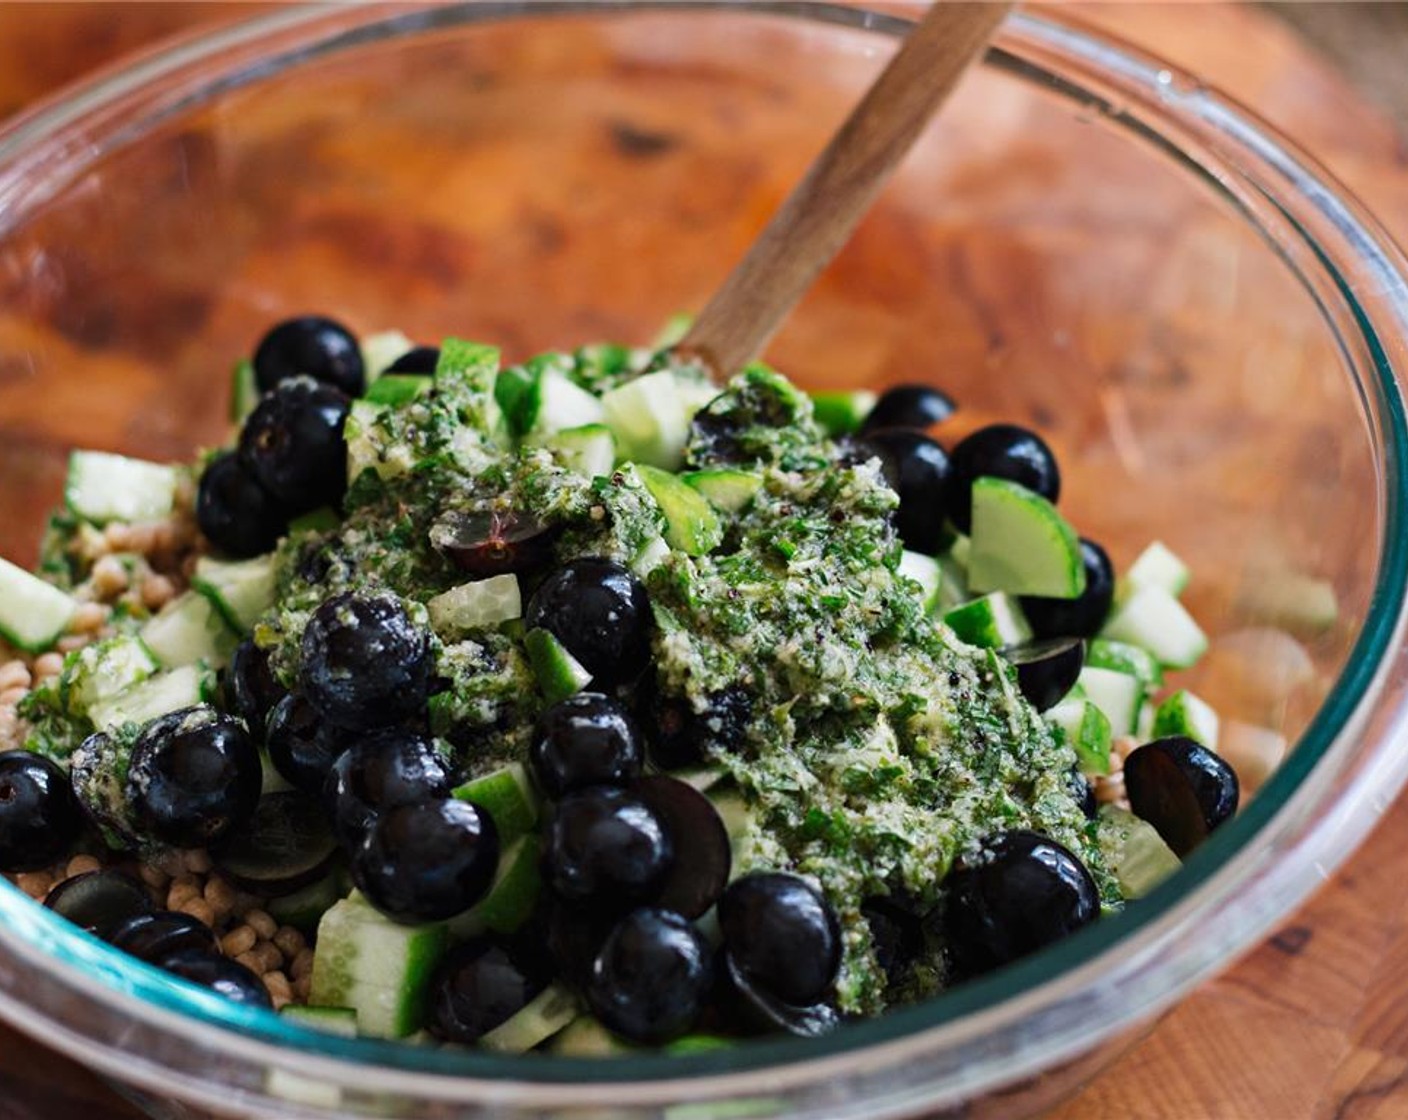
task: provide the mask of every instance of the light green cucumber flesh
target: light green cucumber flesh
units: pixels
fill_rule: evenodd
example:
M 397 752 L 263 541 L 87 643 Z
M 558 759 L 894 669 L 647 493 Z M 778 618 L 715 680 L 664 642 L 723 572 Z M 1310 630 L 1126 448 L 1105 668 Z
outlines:
M 600 399 L 606 423 L 616 436 L 619 454 L 623 459 L 669 471 L 677 470 L 681 464 L 690 422 L 689 405 L 674 373 L 666 370 L 640 376 L 604 394 Z
M 1154 541 L 1149 544 L 1131 565 L 1125 574 L 1123 582 L 1130 588 L 1157 587 L 1176 597 L 1181 594 L 1189 582 L 1190 572 L 1187 564 L 1162 542 Z
M 520 762 L 511 764 L 465 783 L 453 791 L 453 797 L 472 803 L 486 811 L 493 818 L 501 845 L 506 846 L 533 829 L 539 817 L 540 801 L 524 766 Z
M 1032 631 L 1016 599 L 1002 592 L 994 592 L 947 611 L 942 619 L 962 641 L 978 647 L 995 649 L 1023 643 L 1031 639 Z
M 356 1009 L 346 1007 L 329 1007 L 291 1004 L 284 1007 L 280 1013 L 284 1017 L 307 1027 L 343 1037 L 356 1037 L 358 1033 L 358 1022 Z
M 590 683 L 591 675 L 562 645 L 555 635 L 546 629 L 534 628 L 524 636 L 525 650 L 544 698 L 548 704 L 553 704 L 580 691 Z
M 565 1028 L 579 1016 L 580 1006 L 576 996 L 565 986 L 555 983 L 550 985 L 531 1002 L 505 1022 L 479 1039 L 479 1047 L 495 1052 L 513 1054 L 524 1053 L 540 1045 Z
M 682 481 L 703 495 L 713 508 L 723 513 L 737 513 L 747 508 L 753 501 L 762 485 L 762 478 L 757 473 L 729 468 L 709 468 L 682 473 L 679 477 Z
M 204 665 L 189 665 L 157 673 L 110 698 L 90 706 L 88 715 L 98 730 L 106 730 L 127 722 L 142 725 L 159 716 L 206 702 L 214 692 L 215 674 Z
M 871 390 L 823 390 L 810 393 L 815 420 L 828 435 L 834 437 L 851 434 L 858 430 L 877 402 L 879 396 Z
M 599 398 L 574 383 L 560 370 L 549 368 L 542 371 L 538 388 L 538 407 L 527 431 L 527 438 L 546 436 L 562 430 L 605 424 L 605 411 Z
M 454 634 L 497 625 L 522 617 L 522 597 L 517 575 L 507 573 L 461 584 L 429 600 L 426 604 L 432 627 L 438 635 Z
M 1212 707 L 1193 693 L 1185 689 L 1176 691 L 1164 699 L 1157 707 L 1150 735 L 1155 739 L 1171 736 L 1189 737 L 1214 751 L 1218 749 L 1219 735 L 1219 717 Z
M 159 520 L 172 514 L 179 475 L 177 469 L 171 466 L 98 451 L 73 451 L 70 456 L 65 492 L 66 503 L 73 512 L 84 519 L 101 524 L 112 521 L 137 522 Z
M 403 926 L 388 920 L 359 898 L 343 899 L 328 910 L 319 923 L 309 1002 L 320 1005 L 354 1008 L 361 1035 L 400 1039 L 420 1029 L 427 986 L 447 943 L 447 934 L 444 925 Z
M 1161 587 L 1150 586 L 1136 589 L 1114 612 L 1103 628 L 1101 636 L 1125 642 L 1146 649 L 1166 668 L 1190 668 L 1208 648 L 1208 642 L 1205 634 L 1177 598 Z
M 208 598 L 194 591 L 185 591 L 141 627 L 140 638 L 165 669 L 204 662 L 217 669 L 227 664 L 240 639 Z
M 258 387 L 256 374 L 252 363 L 248 360 L 240 360 L 232 370 L 229 415 L 231 423 L 237 426 L 242 425 L 257 405 L 262 395 Z
M 1151 825 L 1123 809 L 1108 804 L 1101 809 L 1097 827 L 1097 841 L 1108 865 L 1120 884 L 1122 894 L 1129 899 L 1141 898 L 1180 868 L 1180 861 Z
M 517 931 L 530 917 L 541 893 L 540 858 L 538 836 L 529 834 L 521 836 L 503 850 L 494 880 L 484 898 L 468 911 L 451 920 L 449 927 L 451 934 L 458 938 L 477 936 L 490 932 L 506 935 Z
M 1141 647 L 1107 638 L 1096 637 L 1087 641 L 1085 665 L 1125 672 L 1140 679 L 1146 690 L 1151 692 L 1163 687 L 1164 675 L 1157 658 Z
M 68 711 L 82 714 L 111 701 L 118 695 L 152 677 L 161 667 L 157 659 L 140 638 L 128 635 L 120 635 L 87 646 L 66 658 L 59 680 L 60 695 Z
M 65 592 L 18 566 L 0 558 L 0 634 L 17 647 L 28 652 L 43 652 L 63 634 L 78 607 L 78 602 Z
M 399 374 L 385 374 L 371 383 L 363 399 L 372 404 L 395 406 L 402 406 L 425 394 L 433 387 L 433 378 L 427 375 Z
M 634 464 L 638 475 L 659 506 L 666 520 L 665 541 L 670 546 L 692 556 L 706 555 L 722 542 L 723 527 L 714 508 L 703 494 L 686 483 L 678 476 L 645 464 Z
M 1078 765 L 1082 773 L 1094 775 L 1108 774 L 1110 767 L 1110 754 L 1113 736 L 1110 720 L 1096 704 L 1084 698 L 1064 699 L 1043 714 L 1047 721 L 1061 728 L 1068 742 L 1076 752 Z
M 610 429 L 603 424 L 590 424 L 560 430 L 544 438 L 541 443 L 566 467 L 591 478 L 610 475 L 617 459 L 616 440 Z
M 553 1037 L 548 1049 L 553 1054 L 564 1057 L 606 1057 L 631 1053 L 637 1049 L 609 1031 L 594 1016 L 580 1015 Z
M 908 550 L 902 552 L 898 572 L 917 583 L 921 590 L 921 600 L 927 612 L 931 613 L 936 609 L 943 580 L 943 571 L 939 561 L 933 557 Z
M 249 633 L 258 619 L 272 607 L 275 597 L 275 582 L 274 553 L 245 560 L 225 561 L 203 556 L 198 560 L 191 587 L 208 597 L 232 628 L 241 634 Z
M 967 571 L 969 586 L 976 592 L 1002 591 L 1010 594 L 1072 599 L 1084 592 L 1085 570 L 1077 534 L 1049 501 L 1037 494 L 1005 479 L 980 477 L 972 484 L 972 524 Z
M 1132 734 L 1135 730 L 1138 712 L 1144 697 L 1143 686 L 1137 678 L 1119 671 L 1085 666 L 1078 677 L 1078 683 L 1085 691 L 1087 698 L 1101 710 L 1109 720 L 1112 732 L 1116 736 Z

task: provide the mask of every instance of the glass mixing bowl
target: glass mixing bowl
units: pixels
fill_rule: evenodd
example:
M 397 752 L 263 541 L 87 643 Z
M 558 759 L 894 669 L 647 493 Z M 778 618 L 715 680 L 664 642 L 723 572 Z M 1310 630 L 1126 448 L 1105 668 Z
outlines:
M 997 417 L 1050 432 L 1066 473 L 1065 510 L 1124 564 L 1151 538 L 1162 538 L 1193 565 L 1189 602 L 1214 637 L 1209 668 L 1186 679 L 1233 718 L 1283 731 L 1297 746 L 1240 814 L 1152 896 L 1043 954 L 938 999 L 811 1041 L 773 1039 L 710 1055 L 579 1060 L 463 1053 L 317 1035 L 175 981 L 76 932 L 8 887 L 0 889 L 0 1013 L 26 1031 L 156 1099 L 237 1115 L 533 1118 L 890 1117 L 930 1110 L 1011 1116 L 1050 1104 L 1132 1031 L 1247 948 L 1349 855 L 1404 782 L 1405 425 L 1401 395 L 1408 313 L 1403 261 L 1360 207 L 1289 144 L 1189 76 L 1049 15 L 1017 14 L 771 349 L 770 357 L 811 387 L 933 380 L 962 402 L 952 432 Z M 482 4 L 284 10 L 144 57 L 38 109 L 0 134 L 0 552 L 28 562 L 73 445 L 180 458 L 225 437 L 228 369 L 273 320 L 323 310 L 365 331 L 395 326 L 427 342 L 449 333 L 501 342 L 509 357 L 600 338 L 641 341 L 712 290 L 890 52 L 904 20 L 830 4 Z

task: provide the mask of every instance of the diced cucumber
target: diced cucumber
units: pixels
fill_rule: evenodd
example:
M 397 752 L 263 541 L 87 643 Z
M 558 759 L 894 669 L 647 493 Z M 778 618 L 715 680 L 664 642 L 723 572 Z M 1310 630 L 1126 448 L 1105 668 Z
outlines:
M 275 597 L 275 556 L 271 553 L 245 560 L 223 561 L 207 556 L 198 559 L 192 581 L 192 587 L 208 598 L 233 629 L 242 634 L 248 634 L 260 617 L 272 607 Z
M 1148 693 L 1163 687 L 1164 679 L 1162 668 L 1154 656 L 1141 647 L 1107 638 L 1097 637 L 1087 641 L 1085 665 L 1128 673 L 1140 679 Z
M 565 1057 L 610 1057 L 635 1052 L 637 1048 L 630 1045 L 608 1030 L 594 1017 L 582 1014 L 554 1037 L 549 1048 L 554 1055 Z
M 522 598 L 517 576 L 512 572 L 464 583 L 430 599 L 426 604 L 433 630 L 440 636 L 457 635 L 472 630 L 493 626 L 522 617 Z
M 681 1055 L 716 1052 L 733 1048 L 737 1044 L 734 1040 L 720 1035 L 700 1034 L 690 1034 L 678 1038 L 666 1045 L 666 1052 L 675 1055 Z
M 246 359 L 238 362 L 232 371 L 229 413 L 230 422 L 237 426 L 242 425 L 258 404 L 262 396 L 252 362 Z
M 524 766 L 516 762 L 464 783 L 453 791 L 453 797 L 472 803 L 485 810 L 494 820 L 500 843 L 504 847 L 533 829 L 537 822 L 540 810 L 540 800 Z
M 670 548 L 663 537 L 656 536 L 650 539 L 640 550 L 631 562 L 630 566 L 633 572 L 642 579 L 662 563 L 670 554 Z
M 951 554 L 937 557 L 940 573 L 940 582 L 932 613 L 944 613 L 972 599 L 973 596 L 967 584 L 966 571 L 958 561 Z
M 9 561 L 0 558 L 0 634 L 19 649 L 29 652 L 42 652 L 52 645 L 64 632 L 78 607 L 77 601 L 67 593 Z
M 529 439 L 546 436 L 563 430 L 604 424 L 606 415 L 601 399 L 574 383 L 563 371 L 550 367 L 541 372 L 537 389 L 537 410 L 527 430 Z
M 73 713 L 84 714 L 153 676 L 160 667 L 157 660 L 139 637 L 119 635 L 87 646 L 66 658 L 59 680 L 60 695 L 66 709 Z
M 684 482 L 702 494 L 715 509 L 725 513 L 738 513 L 752 503 L 762 485 L 762 477 L 756 473 L 729 468 L 711 468 L 683 473 L 680 477 Z
M 723 822 L 733 850 L 735 870 L 739 865 L 738 855 L 753 828 L 754 814 L 743 795 L 736 787 L 730 785 L 722 788 L 716 787 L 707 794 Z
M 958 567 L 966 581 L 971 553 L 971 538 L 963 534 L 956 534 L 948 548 L 947 555 Z
M 1023 643 L 1031 639 L 1032 631 L 1016 599 L 1002 592 L 994 592 L 947 611 L 942 618 L 961 640 L 971 645 L 994 649 Z
M 526 1053 L 568 1026 L 579 1015 L 580 1005 L 574 993 L 563 984 L 553 983 L 526 1006 L 498 1027 L 484 1034 L 479 1040 L 479 1047 L 500 1053 Z
M 370 334 L 364 337 L 360 346 L 365 377 L 368 385 L 373 386 L 397 360 L 415 348 L 415 342 L 399 330 L 389 330 Z
M 530 918 L 541 892 L 540 854 L 538 836 L 521 834 L 514 842 L 506 846 L 501 856 L 494 880 L 487 893 L 474 907 L 452 920 L 449 925 L 450 933 L 457 938 L 479 936 L 491 932 L 506 935 L 515 932 Z
M 1124 576 L 1123 581 L 1131 591 L 1149 587 L 1159 588 L 1174 597 L 1180 595 L 1189 582 L 1190 572 L 1188 566 L 1162 542 L 1154 541 L 1145 548 L 1132 564 Z
M 652 352 L 672 348 L 684 338 L 693 324 L 695 317 L 692 313 L 680 311 L 673 314 L 669 317 L 651 342 L 649 347 Z
M 1085 774 L 1107 774 L 1110 769 L 1110 753 L 1113 736 L 1111 722 L 1102 709 L 1090 700 L 1081 698 L 1065 698 L 1044 713 L 1042 718 L 1060 728 L 1076 753 L 1079 767 Z
M 827 435 L 833 437 L 851 434 L 858 430 L 877 402 L 878 396 L 875 392 L 867 390 L 833 390 L 811 392 L 811 397 L 815 419 Z
M 1097 842 L 1108 866 L 1117 878 L 1123 895 L 1130 900 L 1144 896 L 1181 866 L 1179 859 L 1152 826 L 1127 810 L 1109 804 L 1101 808 L 1097 823 Z
M 127 723 L 142 725 L 161 715 L 207 702 L 214 693 L 215 680 L 214 673 L 203 665 L 188 665 L 157 673 L 110 698 L 90 706 L 88 715 L 98 730 L 106 730 Z
M 1126 601 L 1117 608 L 1102 630 L 1101 636 L 1129 643 L 1147 649 L 1164 667 L 1187 668 L 1194 664 L 1208 648 L 1207 638 L 1188 612 L 1172 594 L 1162 587 L 1148 586 L 1134 591 Z
M 287 925 L 306 933 L 312 933 L 316 929 L 322 916 L 335 904 L 347 895 L 349 888 L 345 871 L 338 868 L 298 891 L 268 899 L 264 909 L 281 925 Z
M 159 613 L 144 624 L 140 632 L 140 639 L 164 668 L 174 668 L 204 661 L 213 668 L 220 668 L 227 664 L 240 638 L 231 628 L 209 599 L 197 592 L 186 591 L 166 605 Z
M 904 549 L 898 569 L 899 573 L 918 584 L 921 590 L 921 600 L 927 613 L 933 613 L 937 607 L 943 579 L 943 573 L 939 562 L 934 557 Z
M 1005 479 L 981 476 L 972 483 L 972 525 L 967 572 L 969 585 L 976 592 L 1004 591 L 1010 594 L 1072 599 L 1078 597 L 1085 589 L 1085 565 L 1075 531 L 1050 502 L 1029 489 Z
M 714 767 L 702 767 L 695 769 L 671 771 L 670 776 L 675 779 L 687 783 L 700 792 L 707 792 L 724 779 L 728 775 L 723 769 Z
M 1155 714 L 1152 729 L 1152 737 L 1182 736 L 1191 738 L 1213 751 L 1217 751 L 1219 734 L 1219 718 L 1214 709 L 1204 701 L 1188 690 L 1182 689 L 1171 694 L 1159 704 Z
M 1147 697 L 1141 704 L 1136 718 L 1135 737 L 1140 743 L 1147 743 L 1153 736 L 1154 721 L 1156 714 L 1156 707 Z
M 430 390 L 433 385 L 433 378 L 428 375 L 400 374 L 387 374 L 372 381 L 363 398 L 369 403 L 394 407 L 407 404 Z
M 543 628 L 534 628 L 524 636 L 525 650 L 545 700 L 550 705 L 584 689 L 591 680 L 591 675 L 562 645 L 555 635 Z
M 300 1025 L 343 1037 L 356 1037 L 358 1033 L 357 1011 L 352 1007 L 332 1007 L 290 1004 L 284 1007 L 280 1013 L 283 1017 L 296 1022 Z
M 309 1001 L 318 1005 L 348 1007 L 356 1010 L 360 1034 L 386 1038 L 403 1038 L 421 1027 L 426 989 L 448 940 L 444 925 L 404 926 L 385 917 L 356 895 L 333 904 L 319 923 Z
M 561 429 L 543 438 L 542 443 L 563 465 L 584 475 L 593 478 L 610 474 L 617 458 L 616 440 L 610 429 L 602 424 L 589 424 L 581 426 Z
M 496 380 L 500 365 L 500 350 L 493 346 L 447 336 L 441 340 L 434 376 L 437 388 L 441 388 L 459 401 L 460 420 L 467 429 L 477 429 L 492 442 L 499 442 L 506 433 L 506 423 L 496 399 Z
M 341 523 L 341 517 L 337 511 L 330 507 L 324 506 L 293 518 L 289 523 L 289 532 L 290 536 L 305 533 L 322 533 L 337 529 Z
M 158 520 L 172 514 L 179 475 L 175 467 L 98 451 L 73 451 L 70 456 L 65 492 L 66 505 L 78 516 L 98 524 L 114 521 L 136 522 Z
M 703 494 L 687 484 L 679 476 L 639 462 L 634 469 L 659 506 L 666 519 L 665 541 L 672 547 L 692 556 L 706 555 L 722 542 L 723 527 L 713 507 Z
M 1077 682 L 1084 690 L 1089 701 L 1097 705 L 1109 720 L 1113 734 L 1117 736 L 1132 734 L 1135 730 L 1138 711 L 1143 698 L 1143 685 L 1136 677 L 1120 671 L 1086 666 L 1081 671 Z
M 623 459 L 669 471 L 677 470 L 681 464 L 692 413 L 686 395 L 681 394 L 678 379 L 672 371 L 663 370 L 638 377 L 604 394 L 600 399 L 606 422 L 617 438 L 618 453 Z
M 539 367 L 530 364 L 505 367 L 498 371 L 494 385 L 494 396 L 511 434 L 520 437 L 526 433 L 536 416 L 538 404 Z

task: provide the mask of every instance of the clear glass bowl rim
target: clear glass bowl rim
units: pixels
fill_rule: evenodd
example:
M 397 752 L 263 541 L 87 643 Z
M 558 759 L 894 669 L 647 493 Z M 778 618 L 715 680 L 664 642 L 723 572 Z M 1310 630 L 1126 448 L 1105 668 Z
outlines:
M 1327 758 L 1346 755 L 1370 719 L 1400 725 L 1402 712 L 1374 712 L 1391 661 L 1401 655 L 1408 586 L 1408 538 L 1401 530 L 1408 489 L 1408 431 L 1395 364 L 1405 366 L 1402 336 L 1408 332 L 1408 287 L 1402 255 L 1367 212 L 1321 168 L 1252 114 L 1167 64 L 1046 9 L 1010 15 L 985 64 L 1043 85 L 1177 160 L 1244 214 L 1267 205 L 1328 277 L 1371 360 L 1371 382 L 1362 385 L 1378 458 L 1383 544 L 1368 618 L 1339 679 L 1298 746 L 1254 801 L 1189 860 L 1184 871 L 1142 903 L 1029 960 L 935 1000 L 843 1028 L 825 1040 L 763 1040 L 725 1052 L 675 1058 L 646 1054 L 614 1059 L 520 1058 L 334 1038 L 228 1002 L 130 959 L 36 907 L 9 884 L 0 883 L 0 947 L 28 965 L 62 973 L 113 1009 L 203 1040 L 268 1068 L 287 1068 L 338 1083 L 465 1101 L 492 1098 L 513 1082 L 522 1101 L 581 1103 L 569 1086 L 592 1082 L 620 1101 L 676 1100 L 685 1083 L 690 1096 L 777 1090 L 781 1085 L 968 1047 L 1044 1016 L 1044 1044 L 1010 1056 L 999 1072 L 977 1073 L 965 1091 L 988 1089 L 1078 1054 L 1161 1010 L 1260 936 L 1342 861 L 1373 824 L 1354 809 L 1386 802 L 1408 778 L 1408 759 L 1394 758 L 1382 734 L 1369 759 L 1331 805 Z M 0 234 L 95 158 L 159 123 L 226 91 L 353 46 L 439 27 L 531 16 L 705 11 L 777 16 L 898 36 L 911 25 L 907 19 L 842 4 L 751 0 L 471 0 L 456 4 L 376 4 L 348 9 L 315 5 L 288 9 L 171 43 L 107 70 L 22 115 L 0 132 Z M 1179 964 L 1162 980 L 1144 975 L 1128 1007 L 1067 1038 L 1062 1014 L 1094 980 L 1139 975 L 1139 961 L 1156 952 Z M 114 1050 L 93 1049 L 31 1007 L 23 1028 L 120 1077 L 144 1078 Z M 1236 938 L 1210 954 L 1174 944 L 1213 910 L 1241 907 Z M 1266 905 L 1272 877 L 1259 858 L 1278 833 L 1310 867 L 1276 868 L 1275 906 Z M 1296 839 L 1291 833 L 1316 806 L 1326 811 L 1322 826 Z M 1203 147 L 1201 160 L 1191 159 L 1170 136 L 1195 137 Z M 1053 59 L 1087 80 L 1079 84 L 1044 68 Z M 136 124 L 124 118 L 134 98 L 141 111 Z M 1340 269 L 1341 255 L 1363 271 L 1356 276 Z M 258 47 L 267 41 L 279 50 L 262 58 Z M 1261 892 L 1242 889 L 1260 875 Z

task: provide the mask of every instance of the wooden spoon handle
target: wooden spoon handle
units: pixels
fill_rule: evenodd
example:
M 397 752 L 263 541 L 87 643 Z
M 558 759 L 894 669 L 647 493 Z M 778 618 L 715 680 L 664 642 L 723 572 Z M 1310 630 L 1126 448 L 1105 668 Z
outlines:
M 902 43 L 898 51 L 676 347 L 677 351 L 702 357 L 718 377 L 726 377 L 759 353 L 820 272 L 847 240 L 878 191 L 1013 4 L 1006 2 L 946 2 L 938 0 Z

